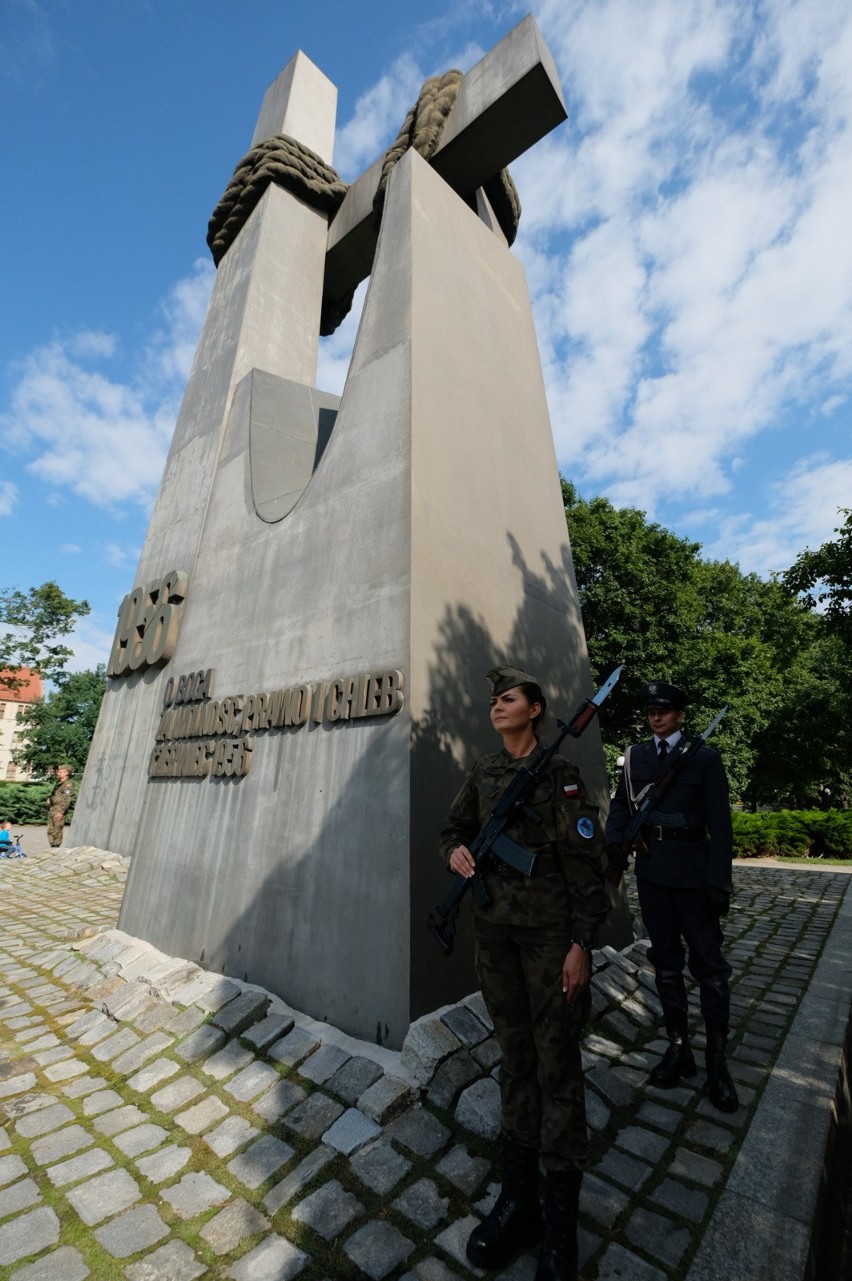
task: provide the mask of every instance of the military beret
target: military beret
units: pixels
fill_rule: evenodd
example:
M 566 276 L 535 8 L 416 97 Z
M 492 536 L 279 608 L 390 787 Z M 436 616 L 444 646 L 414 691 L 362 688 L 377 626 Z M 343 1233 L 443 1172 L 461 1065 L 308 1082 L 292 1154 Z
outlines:
M 541 689 L 540 683 L 535 677 L 513 666 L 500 666 L 492 669 L 487 673 L 487 679 L 492 683 L 492 695 L 500 695 L 512 688 L 525 684 L 533 684 Z
M 686 694 L 677 686 L 661 681 L 655 681 L 643 686 L 641 693 L 643 701 L 645 707 L 670 708 L 677 710 L 684 710 L 688 701 Z

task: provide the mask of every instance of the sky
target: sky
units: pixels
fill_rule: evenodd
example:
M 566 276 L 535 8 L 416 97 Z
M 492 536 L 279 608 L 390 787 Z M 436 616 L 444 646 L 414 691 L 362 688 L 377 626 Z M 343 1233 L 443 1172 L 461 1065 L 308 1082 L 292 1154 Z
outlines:
M 638 508 L 712 557 L 766 577 L 831 537 L 852 497 L 852 7 L 844 0 L 545 0 L 531 7 L 559 68 L 570 118 L 511 167 L 524 207 L 515 251 L 527 270 L 560 469 L 584 495 Z M 313 6 L 294 0 L 4 0 L 0 7 L 0 142 L 5 160 L 0 298 L 0 585 L 27 588 L 49 579 L 93 607 L 72 638 L 77 669 L 106 660 L 121 599 L 134 585 L 135 570 L 215 272 L 205 242 L 208 218 L 251 139 L 264 90 L 300 47 L 339 88 L 334 167 L 350 182 L 390 144 L 427 74 L 471 67 L 531 9 L 508 0 L 438 0 L 415 7 L 378 0 L 329 0 Z M 322 342 L 318 386 L 341 393 L 357 324 L 358 306 L 335 336 Z

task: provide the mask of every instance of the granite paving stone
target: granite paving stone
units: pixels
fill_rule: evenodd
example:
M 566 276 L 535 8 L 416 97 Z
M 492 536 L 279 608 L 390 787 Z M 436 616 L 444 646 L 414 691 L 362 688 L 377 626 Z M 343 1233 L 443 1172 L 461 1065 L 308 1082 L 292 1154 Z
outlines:
M 226 1033 L 219 1028 L 204 1024 L 194 1030 L 178 1044 L 174 1046 L 174 1054 L 187 1063 L 195 1062 L 208 1057 L 215 1052 L 225 1043 Z
M 230 1040 L 222 1048 L 203 1062 L 201 1068 L 204 1074 L 220 1082 L 226 1079 L 253 1061 L 252 1051 L 235 1040 Z
M 241 1039 L 249 1044 L 257 1051 L 262 1052 L 290 1032 L 294 1025 L 294 1021 L 292 1017 L 282 1014 L 268 1014 L 264 1019 L 253 1025 L 241 1034 Z
M 77 1156 L 71 1158 L 56 1165 L 48 1167 L 45 1173 L 52 1184 L 56 1187 L 62 1187 L 70 1183 L 79 1181 L 103 1170 L 113 1165 L 113 1159 L 107 1152 L 100 1148 L 96 1148 Z
M 299 1065 L 299 1075 L 303 1078 L 318 1084 L 323 1084 L 344 1064 L 352 1057 L 338 1046 L 331 1044 L 321 1045 Z
M 15 1183 L 0 1193 L 0 1219 L 5 1219 L 10 1215 L 30 1207 L 38 1202 L 42 1198 L 38 1187 L 32 1179 L 26 1178 Z
M 228 1205 L 206 1224 L 199 1235 L 218 1256 L 229 1253 L 238 1247 L 243 1240 L 265 1231 L 270 1227 L 270 1221 L 262 1214 L 242 1198 Z
M 15 1124 L 16 1133 L 23 1138 L 31 1138 L 45 1134 L 57 1129 L 69 1121 L 74 1119 L 74 1112 L 64 1104 L 56 1104 L 52 1106 L 47 1106 L 27 1115 L 22 1116 Z
M 232 1154 L 239 1148 L 243 1147 L 258 1134 L 258 1129 L 244 1118 L 238 1116 L 230 1115 L 217 1126 L 204 1135 L 204 1141 L 216 1155 L 223 1158 Z
M 23 1160 L 18 1155 L 9 1155 L 0 1157 L 0 1187 L 18 1178 L 22 1175 L 27 1173 L 27 1167 Z
M 111 1137 L 133 1127 L 140 1125 L 146 1121 L 146 1114 L 133 1104 L 128 1104 L 95 1117 L 92 1123 L 97 1131 L 104 1136 Z
M 435 1171 L 470 1198 L 479 1187 L 490 1169 L 490 1164 L 485 1158 L 472 1156 L 463 1145 L 457 1144 L 435 1165 Z
M 381 1281 L 406 1260 L 415 1248 L 414 1243 L 389 1223 L 374 1220 L 357 1229 L 344 1244 L 344 1251 L 360 1270 L 375 1281 Z
M 63 1158 L 94 1144 L 94 1137 L 79 1125 L 71 1125 L 53 1134 L 34 1140 L 30 1147 L 30 1152 L 34 1161 L 41 1166 L 52 1165 Z
M 73 1206 L 84 1223 L 91 1226 L 119 1213 L 142 1198 L 139 1186 L 127 1171 L 117 1167 L 65 1192 L 66 1198 Z
M 273 1135 L 264 1135 L 228 1163 L 227 1168 L 232 1175 L 250 1189 L 256 1189 L 274 1174 L 294 1156 L 294 1149 Z
M 253 1110 L 261 1117 L 269 1122 L 274 1122 L 304 1100 L 307 1096 L 306 1090 L 295 1082 L 290 1080 L 278 1080 L 276 1084 L 258 1099 L 254 1100 L 252 1104 Z
M 282 1117 L 282 1124 L 288 1129 L 308 1140 L 320 1139 L 344 1110 L 340 1103 L 319 1092 L 308 1097 Z
M 319 1039 L 300 1027 L 296 1026 L 282 1038 L 271 1045 L 267 1051 L 267 1057 L 288 1067 L 296 1067 L 320 1045 Z
M 14 1271 L 15 1281 L 83 1281 L 90 1275 L 90 1271 L 83 1258 L 77 1250 L 69 1246 L 64 1246 L 33 1262 Z
M 393 1139 L 394 1143 L 399 1143 L 420 1157 L 431 1158 L 445 1146 L 450 1136 L 450 1130 L 419 1104 L 415 1105 L 385 1128 L 386 1137 Z
M 160 1184 L 174 1177 L 187 1163 L 192 1154 L 192 1150 L 188 1147 L 171 1144 L 150 1155 L 136 1160 L 136 1166 L 142 1176 L 155 1184 Z
M 160 1126 L 150 1123 L 144 1123 L 117 1135 L 114 1139 L 114 1145 L 128 1157 L 134 1157 L 150 1151 L 159 1146 L 168 1138 L 168 1131 Z
M 683 1184 L 672 1178 L 667 1178 L 651 1193 L 651 1199 L 675 1214 L 696 1224 L 701 1222 L 705 1215 L 709 1201 L 708 1195 L 704 1192 L 688 1188 Z
M 364 1092 L 383 1076 L 382 1070 L 373 1060 L 360 1056 L 352 1056 L 328 1081 L 328 1089 L 349 1104 L 354 1104 Z
M 213 1016 L 211 1023 L 225 1031 L 227 1035 L 237 1037 L 245 1030 L 265 1017 L 272 999 L 263 992 L 247 990 L 219 1009 Z
M 264 1092 L 275 1082 L 279 1081 L 279 1075 L 275 1068 L 266 1063 L 253 1061 L 222 1086 L 224 1091 L 239 1101 L 248 1102 Z
M 496 1081 L 490 1076 L 476 1081 L 465 1089 L 460 1096 L 454 1113 L 456 1121 L 462 1128 L 478 1137 L 493 1141 L 497 1139 L 501 1132 L 501 1113 L 500 1090 Z
M 407 1218 L 417 1227 L 423 1231 L 431 1231 L 441 1221 L 447 1217 L 449 1206 L 449 1198 L 441 1196 L 433 1179 L 422 1178 L 404 1190 L 392 1203 L 392 1207 Z
M 684 1227 L 679 1226 L 669 1219 L 641 1207 L 631 1214 L 628 1220 L 625 1233 L 628 1241 L 645 1252 L 652 1254 L 662 1262 L 672 1267 L 679 1264 L 689 1246 L 691 1239 L 689 1231 Z
M 223 1102 L 214 1096 L 208 1095 L 199 1102 L 182 1112 L 176 1114 L 174 1118 L 175 1124 L 189 1134 L 199 1134 L 219 1121 L 228 1114 L 228 1108 Z
M 163 1221 L 153 1205 L 144 1205 L 121 1215 L 104 1226 L 95 1230 L 94 1236 L 105 1250 L 115 1258 L 123 1259 L 155 1244 L 169 1235 L 169 1228 Z
M 379 1124 L 383 1125 L 403 1110 L 412 1099 L 412 1087 L 410 1083 L 388 1074 L 383 1074 L 357 1098 L 359 1109 Z
M 114 1058 L 112 1062 L 113 1071 L 122 1075 L 127 1075 L 134 1072 L 152 1057 L 173 1044 L 173 1037 L 160 1032 L 155 1032 L 141 1040 L 138 1044 Z
M 192 1218 L 230 1199 L 231 1192 L 205 1172 L 186 1173 L 178 1183 L 163 1190 L 160 1194 L 163 1200 L 167 1201 L 177 1215 L 183 1219 Z
M 143 1093 L 147 1093 L 175 1075 L 180 1071 L 180 1065 L 169 1059 L 161 1058 L 147 1065 L 128 1079 L 127 1084 L 130 1089 Z
M 354 1196 L 345 1190 L 337 1178 L 326 1183 L 303 1199 L 292 1211 L 292 1220 L 306 1225 L 328 1241 L 337 1238 L 349 1224 L 364 1214 L 364 1205 Z
M 712 1186 L 719 1181 L 723 1173 L 723 1167 L 719 1162 L 684 1148 L 677 1150 L 669 1167 L 669 1173 L 673 1176 L 693 1181 L 708 1187 Z
M 53 1245 L 59 1240 L 60 1222 L 52 1207 L 43 1206 L 17 1217 L 0 1226 L 0 1265 L 8 1265 Z
M 205 1087 L 198 1081 L 191 1077 L 184 1076 L 156 1091 L 150 1096 L 152 1105 L 162 1112 L 171 1113 L 175 1112 L 203 1092 Z
M 129 1028 L 125 1028 L 111 1036 L 100 1041 L 92 1050 L 92 1056 L 99 1061 L 109 1062 L 125 1051 L 139 1044 L 140 1039 L 137 1033 Z
M 225 1275 L 235 1281 L 291 1281 L 302 1271 L 309 1261 L 309 1257 L 283 1237 L 271 1234 L 263 1242 L 241 1258 Z
M 204 1274 L 207 1270 L 204 1264 L 200 1262 L 188 1244 L 178 1240 L 171 1240 L 133 1264 L 128 1265 L 125 1269 L 125 1277 L 130 1281 L 193 1281 Z
M 61 1088 L 64 1095 L 69 1098 L 82 1098 L 106 1088 L 107 1083 L 104 1079 L 98 1076 L 85 1075 L 73 1080 L 62 1084 Z
M 360 1148 L 381 1134 L 381 1127 L 357 1109 L 349 1108 L 336 1120 L 323 1136 L 324 1143 L 349 1157 Z
M 267 1193 L 263 1203 L 269 1213 L 273 1215 L 301 1192 L 330 1163 L 335 1159 L 335 1153 L 321 1145 L 306 1157 L 286 1176 Z
M 379 1141 L 353 1156 L 350 1160 L 351 1169 L 362 1183 L 381 1196 L 385 1195 L 398 1185 L 412 1167 L 412 1162 L 400 1153 L 389 1142 Z

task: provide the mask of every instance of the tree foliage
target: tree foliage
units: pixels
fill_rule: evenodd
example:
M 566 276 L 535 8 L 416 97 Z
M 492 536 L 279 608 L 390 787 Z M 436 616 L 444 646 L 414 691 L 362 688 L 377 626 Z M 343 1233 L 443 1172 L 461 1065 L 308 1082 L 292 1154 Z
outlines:
M 72 631 L 76 620 L 90 613 L 90 605 L 86 600 L 76 601 L 65 595 L 55 582 L 49 581 L 26 592 L 13 588 L 0 589 L 0 625 L 10 629 L 0 635 L 0 689 L 17 689 L 21 685 L 14 672 L 26 666 L 50 680 L 59 680 L 73 651 L 60 641 Z
M 846 763 L 852 760 L 852 700 L 839 636 L 828 636 L 829 620 L 808 610 L 787 580 L 766 582 L 728 562 L 702 560 L 699 544 L 678 537 L 632 508 L 617 508 L 604 498 L 581 500 L 573 486 L 563 480 L 563 496 L 593 677 L 598 684 L 620 662 L 626 668 L 601 717 L 609 763 L 625 744 L 648 734 L 639 693 L 642 684 L 657 677 L 680 685 L 689 696 L 688 726 L 701 731 L 725 704 L 729 708 L 712 741 L 725 760 L 733 796 L 752 806 L 788 803 L 799 805 L 846 804 L 852 792 Z
M 23 741 L 14 755 L 17 761 L 30 767 L 35 774 L 44 776 L 58 764 L 67 763 L 75 774 L 81 772 L 87 759 L 106 685 L 105 665 L 101 664 L 95 669 L 68 674 L 56 688 L 49 693 L 44 701 L 24 705 L 19 722 Z
M 825 543 L 815 551 L 808 549 L 802 552 L 783 577 L 784 585 L 793 592 L 803 594 L 804 603 L 810 609 L 822 608 L 828 629 L 841 637 L 847 645 L 852 645 L 852 509 L 840 509 L 846 520 L 835 531 L 838 537 Z

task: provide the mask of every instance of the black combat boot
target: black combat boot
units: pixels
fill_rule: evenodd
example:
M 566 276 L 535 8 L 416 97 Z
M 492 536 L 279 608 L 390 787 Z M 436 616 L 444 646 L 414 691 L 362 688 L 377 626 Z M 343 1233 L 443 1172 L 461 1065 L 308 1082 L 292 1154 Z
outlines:
M 582 1172 L 575 1170 L 548 1172 L 546 1186 L 544 1221 L 544 1237 L 534 1281 L 576 1281 L 578 1260 L 577 1230 L 578 1210 Z
M 649 1084 L 665 1089 L 671 1088 L 677 1085 L 680 1079 L 694 1076 L 697 1070 L 694 1056 L 689 1044 L 687 1020 L 683 1015 L 666 1017 L 666 1026 L 669 1046 L 660 1062 L 649 1074 Z
M 727 1039 L 727 1028 L 707 1023 L 706 1028 L 706 1055 L 707 1089 L 711 1103 L 721 1111 L 731 1113 L 738 1109 L 739 1103 L 737 1092 L 726 1063 L 725 1050 Z
M 503 1155 L 502 1188 L 495 1205 L 487 1216 L 472 1232 L 466 1246 L 467 1257 L 477 1266 L 490 1270 L 502 1267 L 524 1246 L 536 1240 L 541 1230 L 541 1208 L 538 1195 L 538 1151 L 504 1137 Z

